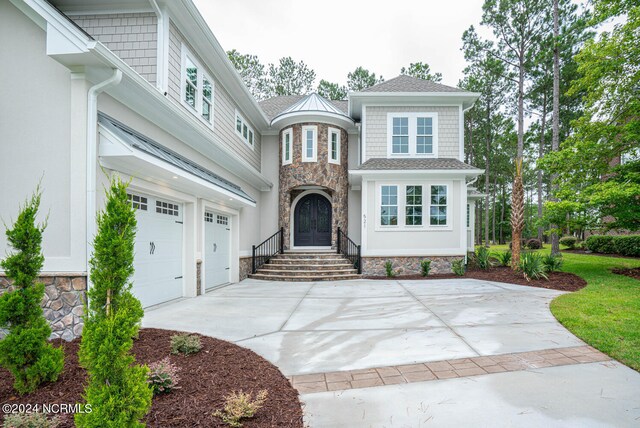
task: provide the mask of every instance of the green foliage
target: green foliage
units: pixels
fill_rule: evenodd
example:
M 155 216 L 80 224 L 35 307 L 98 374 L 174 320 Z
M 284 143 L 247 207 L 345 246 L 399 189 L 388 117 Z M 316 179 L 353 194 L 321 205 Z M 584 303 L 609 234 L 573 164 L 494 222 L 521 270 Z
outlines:
M 243 426 L 240 420 L 253 417 L 258 410 L 262 408 L 267 399 L 268 395 L 267 390 L 260 390 L 254 400 L 250 393 L 234 392 L 225 397 L 225 405 L 223 410 L 216 410 L 213 415 L 222 419 L 224 423 L 235 428 Z
M 410 63 L 409 68 L 402 67 L 400 73 L 406 75 L 421 79 L 427 80 L 435 82 L 440 82 L 442 79 L 442 73 L 437 72 L 432 74 L 430 67 L 427 63 L 419 62 L 415 63 Z
M 236 70 L 251 93 L 257 100 L 261 100 L 265 99 L 267 90 L 267 82 L 265 74 L 265 67 L 256 55 L 246 54 L 242 54 L 234 49 L 227 52 L 229 59 L 234 66 Z
M 481 246 L 476 249 L 474 256 L 475 265 L 480 268 L 485 270 L 491 268 L 490 254 L 489 250 L 485 246 Z
M 558 255 L 554 255 L 549 253 L 543 256 L 543 262 L 546 272 L 555 272 L 560 270 L 563 264 L 563 260 L 562 256 Z
M 357 92 L 385 81 L 381 75 L 378 79 L 375 73 L 369 72 L 369 70 L 362 68 L 364 67 L 358 66 L 353 72 L 349 72 L 347 76 L 347 87 L 349 91 Z
M 424 277 L 428 276 L 430 272 L 431 268 L 431 260 L 425 259 L 426 260 L 422 260 L 420 264 L 421 266 L 421 275 Z
M 453 273 L 459 276 L 464 276 L 466 269 L 464 259 L 458 259 L 453 261 L 451 265 Z
M 202 349 L 201 338 L 197 335 L 193 335 L 185 333 L 183 334 L 179 334 L 171 336 L 171 354 L 181 354 L 188 355 L 193 354 L 198 352 Z
M 156 362 L 149 365 L 149 372 L 148 381 L 151 386 L 154 395 L 171 392 L 174 389 L 176 389 L 179 379 L 178 372 L 178 368 L 175 364 L 171 363 L 170 359 L 167 357 L 162 360 Z
M 389 260 L 385 262 L 385 266 L 386 276 L 389 277 L 394 277 L 395 275 L 394 271 L 393 270 L 393 263 Z
M 319 84 L 317 89 L 317 93 L 322 96 L 330 100 L 345 100 L 347 96 L 347 88 L 336 83 L 333 83 L 326 80 L 322 79 Z
M 542 247 L 542 243 L 540 240 L 536 239 L 528 239 L 526 243 L 526 247 L 529 249 L 534 249 L 532 250 L 541 249 Z
M 0 266 L 5 270 L 7 276 L 13 283 L 13 287 L 0 297 L 0 328 L 8 330 L 6 337 L 0 341 L 0 365 L 8 370 L 14 377 L 14 388 L 21 394 L 35 391 L 41 383 L 55 381 L 64 368 L 64 356 L 61 348 L 55 348 L 47 342 L 52 330 L 44 316 L 40 304 L 44 296 L 44 284 L 36 281 L 44 261 L 41 248 L 43 231 L 47 225 L 35 223 L 41 199 L 39 187 L 32 197 L 23 206 L 12 229 L 7 229 L 6 234 L 8 243 L 15 251 L 0 262 Z
M 593 235 L 586 240 L 586 247 L 591 251 L 597 253 L 612 254 L 616 254 L 633 257 L 640 257 L 640 235 L 623 236 Z
M 57 428 L 60 424 L 60 420 L 57 416 L 50 419 L 43 413 L 19 413 L 17 414 L 12 414 L 6 415 L 3 424 L 3 428 Z
M 508 251 L 494 253 L 494 256 L 498 261 L 501 266 L 510 266 L 512 256 L 512 252 L 510 250 L 506 250 Z
M 572 236 L 565 236 L 561 238 L 560 237 L 559 243 L 569 249 L 574 249 L 578 241 L 576 237 Z
M 106 195 L 106 208 L 97 215 L 98 231 L 93 243 L 94 251 L 90 261 L 92 287 L 88 290 L 89 304 L 85 309 L 83 334 L 79 354 L 80 363 L 88 372 L 88 384 L 85 389 L 84 398 L 93 410 L 89 413 L 79 413 L 75 415 L 76 427 L 140 427 L 144 425 L 140 421 L 150 410 L 152 391 L 147 381 L 148 367 L 135 365 L 135 359 L 131 352 L 133 340 L 138 334 L 143 312 L 140 302 L 132 295 L 129 278 L 133 274 L 134 242 L 136 227 L 135 211 L 127 199 L 127 184 L 114 177 Z
M 542 217 L 536 225 L 548 229 L 548 233 L 554 233 L 561 234 L 565 231 L 576 232 L 582 232 L 588 225 L 593 223 L 593 212 L 587 209 L 588 206 L 584 202 L 576 200 L 568 200 L 563 198 L 561 201 L 548 201 L 544 203 Z M 554 229 L 551 225 L 555 225 Z
M 522 272 L 526 280 L 529 281 L 532 279 L 538 279 L 543 278 L 548 279 L 546 274 L 546 270 L 543 258 L 541 254 L 536 252 L 527 252 L 521 254 L 520 262 L 518 266 L 520 271 Z
M 290 95 L 304 95 L 312 92 L 314 82 L 317 74 L 305 64 L 304 61 L 297 62 L 291 57 L 282 57 L 277 65 L 269 63 L 267 75 L 267 97 Z

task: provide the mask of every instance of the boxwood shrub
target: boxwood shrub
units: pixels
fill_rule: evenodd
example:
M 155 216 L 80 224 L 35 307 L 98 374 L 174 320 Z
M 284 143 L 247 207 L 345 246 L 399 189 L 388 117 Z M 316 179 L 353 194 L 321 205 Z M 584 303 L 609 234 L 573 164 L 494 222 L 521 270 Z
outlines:
M 574 249 L 576 245 L 577 241 L 577 238 L 572 236 L 565 236 L 561 238 L 560 237 L 559 243 L 569 249 Z
M 613 254 L 636 257 L 640 257 L 640 235 L 624 236 L 592 235 L 588 238 L 586 242 L 587 249 L 596 253 Z

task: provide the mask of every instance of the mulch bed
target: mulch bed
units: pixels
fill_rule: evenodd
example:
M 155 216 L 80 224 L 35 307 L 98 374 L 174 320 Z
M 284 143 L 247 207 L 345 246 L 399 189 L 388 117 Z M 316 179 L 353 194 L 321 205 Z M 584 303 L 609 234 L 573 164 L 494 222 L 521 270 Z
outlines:
M 135 341 L 133 350 L 138 363 L 148 364 L 169 356 L 171 361 L 179 367 L 179 389 L 154 397 L 151 410 L 146 419 L 147 427 L 228 427 L 220 419 L 211 415 L 215 410 L 223 408 L 225 395 L 241 390 L 255 394 L 264 388 L 269 392 L 265 406 L 259 410 L 253 418 L 242 421 L 244 427 L 290 427 L 303 428 L 302 411 L 297 392 L 275 366 L 253 352 L 231 343 L 209 337 L 201 336 L 203 347 L 200 352 L 187 356 L 170 354 L 170 336 L 178 332 L 155 329 L 141 329 L 139 339 Z M 82 401 L 81 396 L 86 378 L 86 371 L 79 367 L 77 353 L 80 341 L 76 338 L 73 342 L 55 341 L 55 346 L 62 345 L 65 352 L 65 369 L 56 383 L 43 385 L 35 393 L 17 397 L 12 387 L 13 379 L 7 370 L 0 369 L 0 403 L 50 404 L 77 403 Z M 61 415 L 61 427 L 73 427 L 73 415 Z M 5 419 L 0 411 L 0 420 Z
M 574 274 L 563 272 L 553 272 L 547 273 L 549 279 L 542 279 L 527 281 L 520 272 L 515 272 L 508 267 L 493 267 L 487 270 L 472 268 L 468 269 L 464 276 L 458 276 L 454 274 L 435 274 L 424 277 L 420 275 L 399 275 L 392 278 L 382 277 L 365 276 L 366 279 L 376 279 L 383 280 L 387 279 L 406 280 L 422 280 L 453 279 L 468 278 L 507 283 L 564 291 L 576 291 L 582 289 L 587 285 L 585 280 Z
M 640 257 L 626 256 L 617 254 L 613 254 L 597 253 L 585 250 L 579 249 L 564 249 L 560 251 L 563 252 L 575 254 L 588 255 L 606 257 L 618 258 L 631 259 L 639 260 L 640 258 Z
M 630 277 L 634 279 L 640 280 L 640 267 L 636 268 L 631 268 L 627 269 L 623 268 L 618 268 L 612 269 L 612 273 Z

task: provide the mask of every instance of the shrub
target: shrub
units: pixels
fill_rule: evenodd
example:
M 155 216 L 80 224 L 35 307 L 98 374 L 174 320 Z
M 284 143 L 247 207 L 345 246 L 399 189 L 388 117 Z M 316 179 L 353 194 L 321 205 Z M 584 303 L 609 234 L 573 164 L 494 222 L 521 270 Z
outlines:
M 431 260 L 426 259 L 421 261 L 421 275 L 424 277 L 428 276 L 430 272 L 431 268 Z
M 526 245 L 527 248 L 530 249 L 534 250 L 541 249 L 542 247 L 542 243 L 540 240 L 533 238 L 535 239 L 531 239 L 527 240 Z
M 451 265 L 453 273 L 459 276 L 463 276 L 465 274 L 466 268 L 464 261 L 464 259 L 460 259 L 453 261 Z
M 636 257 L 640 257 L 640 235 L 636 235 L 632 236 L 619 236 L 615 237 L 614 242 L 615 249 L 618 254 L 626 256 Z
M 546 272 L 552 272 L 559 271 L 563 264 L 563 260 L 561 256 L 551 255 L 553 254 L 548 254 L 543 257 L 543 262 Z
M 475 263 L 479 268 L 485 270 L 491 268 L 490 254 L 489 250 L 485 246 L 481 246 L 476 249 L 474 256 Z
M 393 265 L 391 261 L 386 261 L 385 264 L 386 277 L 394 277 L 395 275 L 395 273 L 393 271 Z
M 501 266 L 510 266 L 512 256 L 512 252 L 509 250 L 503 252 L 495 253 L 494 256 L 498 261 Z
M 196 353 L 200 351 L 202 347 L 200 336 L 184 333 L 171 336 L 171 354 L 181 354 L 188 355 Z
M 42 413 L 20 413 L 16 414 L 10 414 L 5 417 L 3 425 L 3 428 L 57 428 L 61 422 L 58 417 L 48 418 L 46 414 Z
M 602 235 L 594 235 L 589 237 L 586 241 L 586 245 L 588 250 L 598 253 L 612 254 L 615 253 L 614 236 Z
M 570 236 L 567 236 L 560 238 L 559 243 L 569 249 L 574 249 L 578 241 L 576 237 Z
M 75 418 L 76 427 L 139 427 L 144 425 L 139 421 L 150 411 L 152 391 L 148 383 L 148 367 L 135 364 L 135 359 L 131 352 L 133 340 L 138 334 L 143 313 L 141 303 L 132 295 L 129 278 L 133 274 L 134 242 L 136 227 L 135 211 L 127 199 L 127 185 L 118 179 L 113 179 L 107 192 L 105 209 L 97 215 L 98 230 L 93 243 L 94 252 L 90 260 L 90 278 L 93 285 L 88 291 L 89 303 L 85 309 L 83 334 L 79 352 L 80 364 L 87 369 L 88 381 L 83 397 L 93 410 L 89 413 L 76 413 Z
M 253 417 L 258 410 L 263 406 L 267 399 L 268 395 L 267 390 L 261 390 L 253 400 L 251 393 L 243 393 L 242 391 L 225 396 L 225 405 L 223 409 L 215 411 L 213 415 L 222 419 L 222 421 L 232 427 L 242 427 L 241 419 L 249 418 Z
M 522 254 L 520 259 L 519 268 L 522 272 L 526 280 L 529 281 L 532 279 L 548 278 L 545 272 L 545 267 L 543 259 L 541 255 L 538 253 L 527 252 Z
M 64 366 L 64 355 L 61 348 L 55 348 L 47 341 L 51 333 L 51 329 L 43 314 L 40 304 L 44 296 L 45 285 L 36 281 L 44 261 L 41 248 L 42 234 L 47 225 L 35 223 L 41 199 L 39 187 L 22 208 L 12 229 L 7 229 L 6 234 L 8 243 L 15 251 L 0 263 L 7 276 L 13 283 L 11 290 L 0 296 L 0 328 L 8 330 L 6 337 L 0 341 L 0 365 L 8 370 L 14 377 L 14 389 L 21 394 L 32 392 L 42 383 L 56 381 Z
M 178 373 L 178 368 L 175 364 L 171 363 L 168 357 L 156 362 L 149 365 L 149 372 L 148 381 L 153 391 L 154 395 L 171 392 L 174 389 L 176 389 L 179 378 Z
M 521 241 L 521 248 L 525 248 L 526 246 L 526 242 L 523 238 Z M 512 246 L 513 242 L 509 242 L 509 250 L 512 250 Z

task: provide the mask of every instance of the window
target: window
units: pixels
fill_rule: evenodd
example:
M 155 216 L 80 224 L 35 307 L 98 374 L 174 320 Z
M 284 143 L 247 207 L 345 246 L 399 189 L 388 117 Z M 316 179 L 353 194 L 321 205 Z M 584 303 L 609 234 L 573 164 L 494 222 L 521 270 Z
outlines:
M 381 186 L 381 226 L 394 226 L 398 225 L 398 186 Z
M 283 131 L 282 138 L 282 161 L 283 165 L 292 163 L 292 132 L 291 127 L 285 131 Z
M 177 204 L 169 203 L 168 202 L 156 201 L 156 213 L 163 214 L 165 214 L 173 216 L 178 216 L 179 214 L 179 208 Z
M 392 153 L 397 154 L 409 154 L 409 136 L 408 117 L 394 117 L 393 120 L 392 150 Z
M 427 112 L 423 113 L 387 113 L 388 140 L 388 157 L 434 157 L 437 155 L 438 133 L 438 115 L 434 112 Z
M 435 226 L 440 226 L 447 225 L 447 186 L 441 185 L 432 185 L 431 188 L 430 213 L 430 225 Z
M 144 197 L 137 195 L 131 194 L 127 194 L 127 197 L 130 202 L 132 207 L 135 209 L 141 210 L 143 211 L 147 211 L 148 205 L 148 201 L 146 197 Z
M 317 162 L 317 126 L 302 126 L 302 162 Z
M 406 213 L 405 224 L 409 226 L 422 226 L 422 186 L 406 186 Z
M 183 102 L 197 113 L 205 121 L 211 125 L 212 119 L 214 85 L 212 79 L 206 75 L 203 68 L 194 58 L 194 57 L 183 44 L 182 51 L 182 82 Z
M 236 111 L 236 132 L 244 141 L 248 145 L 253 148 L 254 146 L 254 132 L 250 125 L 248 125 L 247 121 L 240 115 L 238 111 Z
M 329 163 L 340 164 L 340 148 L 341 130 L 333 128 L 328 128 L 328 151 L 329 157 L 328 159 Z
M 216 216 L 216 220 L 217 224 L 222 225 L 228 225 L 229 218 L 227 216 L 217 215 Z
M 204 218 L 205 222 L 213 223 L 213 214 L 209 212 L 205 212 Z

